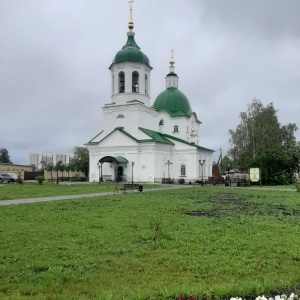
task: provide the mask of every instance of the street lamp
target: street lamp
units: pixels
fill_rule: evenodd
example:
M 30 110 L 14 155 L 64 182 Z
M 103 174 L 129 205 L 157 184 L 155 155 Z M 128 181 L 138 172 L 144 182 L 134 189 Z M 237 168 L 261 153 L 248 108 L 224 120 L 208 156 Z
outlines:
M 134 162 L 130 163 L 132 164 L 132 185 L 133 183 L 133 172 Z
M 199 163 L 199 167 L 201 164 L 202 173 L 202 177 L 201 184 L 203 187 L 203 165 L 205 164 L 205 160 L 201 160 L 200 158 Z
M 101 165 L 101 163 L 100 162 L 97 163 L 99 170 L 99 185 L 101 181 L 100 169 Z

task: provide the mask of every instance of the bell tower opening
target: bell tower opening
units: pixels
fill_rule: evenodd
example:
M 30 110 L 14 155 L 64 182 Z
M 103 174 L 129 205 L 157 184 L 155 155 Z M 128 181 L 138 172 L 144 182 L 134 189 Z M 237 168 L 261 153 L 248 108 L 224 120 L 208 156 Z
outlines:
M 124 93 L 125 91 L 125 74 L 122 70 L 119 74 L 119 93 Z
M 136 71 L 135 70 L 132 74 L 132 92 L 137 93 L 139 93 L 139 73 Z

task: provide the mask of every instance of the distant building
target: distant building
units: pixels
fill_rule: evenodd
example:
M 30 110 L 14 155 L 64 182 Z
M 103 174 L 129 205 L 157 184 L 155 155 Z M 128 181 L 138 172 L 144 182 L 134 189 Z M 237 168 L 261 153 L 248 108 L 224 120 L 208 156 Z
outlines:
M 32 166 L 36 166 L 34 167 L 38 170 L 43 168 L 43 164 L 46 165 L 51 165 L 51 163 L 54 167 L 60 160 L 64 165 L 69 165 L 70 161 L 74 156 L 73 154 L 67 154 L 49 153 L 30 153 L 29 160 L 29 164 Z

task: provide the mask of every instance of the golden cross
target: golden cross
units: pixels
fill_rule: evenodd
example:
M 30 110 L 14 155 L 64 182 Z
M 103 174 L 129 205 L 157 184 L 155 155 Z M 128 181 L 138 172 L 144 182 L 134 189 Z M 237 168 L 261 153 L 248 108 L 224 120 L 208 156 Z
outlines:
M 134 0 L 129 0 L 128 2 L 130 5 L 130 20 L 132 20 L 132 2 L 133 4 Z
M 175 51 L 175 50 L 172 49 L 170 52 L 171 52 L 171 57 L 173 60 L 173 55 Z
M 174 63 L 175 63 L 173 58 L 174 50 L 172 50 L 174 49 L 170 50 L 171 54 L 170 62 L 169 60 L 170 66 L 172 66 L 173 68 Z

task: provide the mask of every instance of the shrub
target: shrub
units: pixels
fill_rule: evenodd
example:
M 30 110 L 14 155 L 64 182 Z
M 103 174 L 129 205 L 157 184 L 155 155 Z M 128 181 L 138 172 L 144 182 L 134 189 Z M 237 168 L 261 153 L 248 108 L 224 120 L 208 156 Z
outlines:
M 75 173 L 73 177 L 71 179 L 72 181 L 79 182 L 84 182 L 88 181 L 88 177 L 82 177 L 81 178 L 80 173 Z
M 185 183 L 185 179 L 184 178 L 180 178 L 178 181 L 179 184 L 184 184 Z
M 296 177 L 294 180 L 295 186 L 297 190 L 297 192 L 300 192 L 300 183 Z
M 20 173 L 19 173 L 17 177 L 17 178 L 16 182 L 20 184 L 23 184 L 23 180 Z
M 38 176 L 35 178 L 38 184 L 41 185 L 42 185 L 44 180 L 45 180 L 44 177 L 45 176 Z

